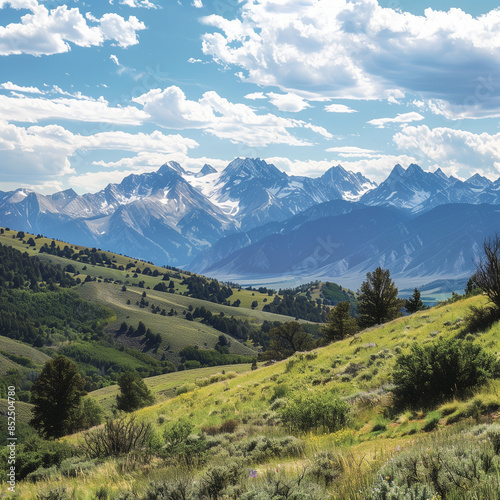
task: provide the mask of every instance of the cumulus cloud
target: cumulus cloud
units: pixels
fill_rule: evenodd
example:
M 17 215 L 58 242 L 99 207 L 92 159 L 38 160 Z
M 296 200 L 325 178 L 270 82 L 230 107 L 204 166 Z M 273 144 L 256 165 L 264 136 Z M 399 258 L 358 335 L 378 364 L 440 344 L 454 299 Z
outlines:
M 272 92 L 267 94 L 271 103 L 275 106 L 281 111 L 290 112 L 299 112 L 311 106 L 301 97 L 293 93 L 282 94 L 272 93 Z
M 60 119 L 75 120 L 85 122 L 97 122 L 114 123 L 128 125 L 140 125 L 147 118 L 147 114 L 133 106 L 113 107 L 104 99 L 92 100 L 83 97 L 77 98 L 60 98 L 50 99 L 38 97 L 16 97 L 0 95 L 0 120 L 33 123 L 49 119 Z
M 404 124 L 416 121 L 420 121 L 424 119 L 424 116 L 417 112 L 408 112 L 410 113 L 399 114 L 393 118 L 383 118 L 375 119 L 368 121 L 368 123 L 377 127 L 378 128 L 384 128 L 388 124 Z
M 50 10 L 35 0 L 26 0 L 6 1 L 0 1 L 0 10 L 8 5 L 15 9 L 26 9 L 31 12 L 22 16 L 18 23 L 14 22 L 0 28 L 0 55 L 23 54 L 29 54 L 37 56 L 63 53 L 71 50 L 70 43 L 82 47 L 100 46 L 108 39 L 123 48 L 138 43 L 137 31 L 145 29 L 145 25 L 134 16 L 130 16 L 127 20 L 117 14 L 106 13 L 99 20 L 88 13 L 84 17 L 78 8 L 68 8 L 65 4 Z
M 202 8 L 203 6 L 202 0 L 194 0 L 192 4 L 195 8 Z
M 159 89 L 152 90 L 133 100 L 143 106 L 143 110 L 150 115 L 150 119 L 156 124 L 165 128 L 184 129 L 202 129 L 222 139 L 227 139 L 234 143 L 244 143 L 252 147 L 260 147 L 272 144 L 284 144 L 298 146 L 312 144 L 296 137 L 290 133 L 288 129 L 307 128 L 324 136 L 330 136 L 325 129 L 297 120 L 279 117 L 270 113 L 264 114 L 258 114 L 250 107 L 243 104 L 230 102 L 213 91 L 207 92 L 197 101 L 189 100 L 179 87 L 172 86 L 163 90 Z
M 324 107 L 325 111 L 333 113 L 354 113 L 358 111 L 345 105 L 339 104 L 331 104 Z
M 244 0 L 237 19 L 226 19 L 218 14 L 205 17 L 202 21 L 215 29 L 203 36 L 202 50 L 217 62 L 241 68 L 241 79 L 261 85 L 274 85 L 286 92 L 292 92 L 305 97 L 319 97 L 365 99 L 385 99 L 396 102 L 408 92 L 446 103 L 448 114 L 465 113 L 469 116 L 496 116 L 500 107 L 500 8 L 475 18 L 455 7 L 444 13 L 428 7 L 423 15 L 415 15 L 398 9 L 384 8 L 376 0 L 338 1 L 324 0 Z
M 31 93 L 36 94 L 44 94 L 41 90 L 36 87 L 31 86 L 29 87 L 16 85 L 9 81 L 4 83 L 0 84 L 0 88 L 5 90 L 9 90 L 17 92 Z
M 0 164 L 9 167 L 0 170 L 0 182 L 4 183 L 13 182 L 28 184 L 38 179 L 42 184 L 50 182 L 59 177 L 76 173 L 73 163 L 78 164 L 78 159 L 74 155 L 84 155 L 87 150 L 107 150 L 138 153 L 154 150 L 157 155 L 174 154 L 186 155 L 188 151 L 198 145 L 196 141 L 177 135 L 165 135 L 157 131 L 150 134 L 134 134 L 116 131 L 85 135 L 75 134 L 58 125 L 22 127 L 0 120 Z
M 444 127 L 440 127 L 432 129 L 425 125 L 415 126 L 407 125 L 392 138 L 399 149 L 412 153 L 429 164 L 439 165 L 458 176 L 465 178 L 470 176 L 471 167 L 483 175 L 499 177 L 500 172 L 500 133 L 492 135 L 487 133 L 476 134 L 471 132 Z

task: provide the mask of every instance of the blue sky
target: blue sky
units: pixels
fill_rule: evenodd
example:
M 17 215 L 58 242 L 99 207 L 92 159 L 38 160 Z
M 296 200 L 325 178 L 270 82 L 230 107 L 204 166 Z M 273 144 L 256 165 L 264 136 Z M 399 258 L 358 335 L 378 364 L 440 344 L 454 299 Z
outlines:
M 446 173 L 464 179 L 477 172 L 496 180 L 500 175 L 500 11 L 493 1 L 363 0 L 146 0 L 80 1 L 0 0 L 0 191 L 26 186 L 46 194 L 71 187 L 80 193 L 98 190 L 130 173 L 155 170 L 167 160 L 178 160 L 186 169 L 197 170 L 207 162 L 220 169 L 236 156 L 262 157 L 291 174 L 317 176 L 336 163 L 381 182 L 395 165 L 416 162 L 431 172 L 440 166 Z

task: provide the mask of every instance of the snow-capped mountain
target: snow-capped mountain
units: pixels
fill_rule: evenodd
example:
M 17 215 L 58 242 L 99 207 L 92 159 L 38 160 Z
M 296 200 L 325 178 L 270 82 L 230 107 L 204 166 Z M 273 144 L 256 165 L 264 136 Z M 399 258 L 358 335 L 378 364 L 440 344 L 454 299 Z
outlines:
M 360 174 L 347 171 L 340 166 L 332 167 L 319 178 L 313 178 L 289 175 L 261 159 L 236 158 L 221 172 L 206 170 L 206 174 L 200 177 L 192 174 L 183 177 L 226 213 L 235 219 L 244 231 L 272 221 L 282 221 L 316 204 L 336 199 L 358 200 L 363 194 L 377 185 Z
M 207 248 L 226 234 L 236 229 L 236 223 L 183 178 L 182 174 L 187 174 L 180 165 L 170 161 L 155 172 L 128 176 L 118 184 L 110 184 L 97 193 L 79 196 L 72 190 L 60 192 L 48 197 L 25 189 L 14 191 L 0 201 L 0 224 L 84 245 L 96 246 L 158 262 L 184 266 L 200 251 Z
M 437 214 L 436 207 L 457 203 L 500 205 L 500 179 L 494 182 L 477 174 L 464 182 L 444 174 L 441 170 L 426 173 L 418 165 L 410 165 L 406 170 L 398 164 L 379 187 L 361 174 L 347 171 L 341 166 L 333 166 L 318 178 L 289 175 L 261 159 L 237 158 L 220 171 L 207 164 L 198 172 L 187 171 L 177 162 L 168 162 L 153 172 L 127 176 L 119 183 L 110 184 L 99 192 L 80 195 L 70 189 L 46 196 L 26 189 L 0 193 L 0 225 L 41 234 L 78 244 L 98 247 L 164 264 L 179 266 L 205 273 L 246 272 L 278 273 L 300 268 L 311 262 L 308 258 L 309 244 L 322 253 L 320 242 L 331 230 L 320 221 L 336 221 L 343 217 L 352 223 L 352 228 L 339 229 L 347 253 L 340 259 L 320 265 L 325 272 L 339 273 L 364 269 L 379 262 L 417 262 L 416 254 L 405 253 L 399 246 L 401 242 L 395 235 L 411 233 L 405 222 L 429 214 Z M 382 229 L 385 225 L 393 230 L 375 243 L 373 228 Z M 425 273 L 425 252 L 418 267 L 418 272 Z M 407 247 L 416 249 L 416 239 L 406 243 Z M 459 262 L 450 252 L 447 262 Z M 411 267 L 402 266 L 397 272 L 406 273 Z M 454 215 L 457 209 L 447 218 L 450 225 Z M 381 207 L 391 208 L 389 215 Z M 470 260 L 470 252 L 462 258 Z M 467 213 L 474 211 L 468 204 Z
M 319 179 L 289 176 L 261 159 L 236 159 L 220 172 L 207 164 L 197 173 L 188 172 L 175 162 L 167 162 L 155 172 L 127 176 L 120 183 L 110 184 L 100 191 L 79 196 L 72 189 L 46 196 L 24 189 L 0 194 L 0 224 L 80 244 L 100 247 L 161 263 L 186 267 L 200 252 L 205 251 L 218 240 L 243 228 L 249 229 L 271 222 L 284 220 L 320 202 L 344 197 L 356 198 L 375 185 L 359 174 L 354 174 L 339 167 L 334 167 Z
M 418 165 L 412 164 L 406 170 L 400 165 L 396 165 L 386 180 L 377 187 L 363 195 L 360 201 L 370 206 L 390 206 L 415 214 L 423 213 L 440 205 L 452 203 L 469 203 L 474 204 L 483 203 L 500 204 L 500 184 L 495 183 L 477 174 L 464 182 L 452 176 L 448 177 L 439 168 L 434 172 L 425 172 Z

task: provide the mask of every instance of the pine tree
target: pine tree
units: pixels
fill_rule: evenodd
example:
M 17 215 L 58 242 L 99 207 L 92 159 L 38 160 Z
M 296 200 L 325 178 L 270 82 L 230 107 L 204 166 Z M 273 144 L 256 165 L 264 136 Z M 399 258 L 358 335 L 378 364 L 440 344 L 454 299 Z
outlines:
M 137 373 L 128 372 L 121 375 L 118 381 L 120 392 L 117 396 L 117 409 L 122 410 L 127 412 L 131 412 L 135 410 L 154 403 L 154 397 L 143 381 Z
M 86 394 L 84 387 L 85 381 L 78 371 L 77 365 L 64 356 L 59 356 L 46 363 L 38 379 L 33 385 L 31 390 L 34 407 L 32 411 L 33 417 L 29 423 L 45 437 L 56 438 L 63 436 L 75 430 L 80 419 L 79 410 L 82 396 Z
M 367 273 L 367 279 L 361 284 L 358 309 L 359 315 L 359 322 L 361 326 L 367 327 L 384 323 L 393 319 L 401 315 L 402 301 L 397 297 L 398 290 L 390 277 L 390 272 L 379 267 L 372 273 Z
M 421 310 L 425 309 L 426 307 L 420 298 L 421 296 L 420 291 L 415 287 L 413 294 L 405 302 L 405 308 L 408 313 L 411 314 Z
M 329 320 L 327 325 L 323 330 L 323 337 L 326 342 L 331 342 L 337 340 L 341 340 L 353 334 L 357 331 L 357 324 L 356 319 L 350 316 L 350 302 L 339 302 L 329 313 Z

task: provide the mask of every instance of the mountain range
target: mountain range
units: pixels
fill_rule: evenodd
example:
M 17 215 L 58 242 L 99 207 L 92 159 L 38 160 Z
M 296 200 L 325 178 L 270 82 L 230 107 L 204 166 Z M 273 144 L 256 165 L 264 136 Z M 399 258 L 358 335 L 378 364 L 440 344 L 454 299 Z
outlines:
M 465 181 L 446 176 L 440 169 L 427 173 L 414 163 L 406 169 L 397 164 L 385 181 L 378 185 L 361 175 L 335 165 L 318 178 L 289 175 L 261 159 L 237 158 L 220 171 L 208 165 L 193 174 L 175 162 L 167 162 L 155 172 L 130 175 L 98 192 L 79 195 L 71 189 L 46 196 L 23 188 L 8 192 L 0 192 L 0 224 L 82 245 L 98 247 L 164 264 L 172 265 L 222 278 L 260 278 L 294 276 L 300 280 L 347 277 L 361 281 L 365 273 L 380 265 L 391 268 L 391 273 L 402 279 L 454 277 L 470 275 L 484 238 L 494 232 L 499 223 L 500 179 L 494 182 L 477 174 Z

